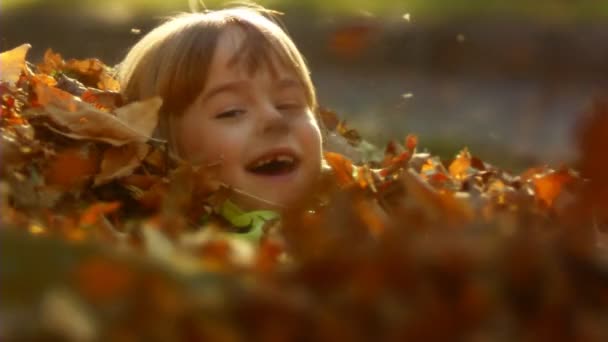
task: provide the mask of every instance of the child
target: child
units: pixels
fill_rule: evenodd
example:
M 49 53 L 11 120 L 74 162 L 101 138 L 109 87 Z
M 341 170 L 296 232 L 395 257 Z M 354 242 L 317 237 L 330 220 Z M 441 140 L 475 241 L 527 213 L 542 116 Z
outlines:
M 169 142 L 170 149 L 179 157 L 198 165 L 218 165 L 218 179 L 240 192 L 276 206 L 287 207 L 302 199 L 314 186 L 322 171 L 322 139 L 315 113 L 317 107 L 315 91 L 303 58 L 290 38 L 271 18 L 269 11 L 259 8 L 239 7 L 203 13 L 183 14 L 171 19 L 144 36 L 130 51 L 120 66 L 120 80 L 123 93 L 128 102 L 159 96 L 163 99 L 158 130 L 159 136 Z

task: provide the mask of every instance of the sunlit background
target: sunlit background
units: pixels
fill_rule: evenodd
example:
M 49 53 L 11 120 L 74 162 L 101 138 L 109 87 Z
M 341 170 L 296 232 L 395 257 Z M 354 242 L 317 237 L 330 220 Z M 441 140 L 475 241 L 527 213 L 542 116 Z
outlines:
M 465 145 L 482 158 L 503 167 L 516 169 L 544 162 L 555 164 L 572 159 L 575 149 L 574 130 L 577 122 L 594 97 L 601 96 L 608 83 L 608 1 L 584 0 L 501 1 L 497 0 L 446 1 L 442 0 L 275 0 L 258 3 L 285 13 L 282 20 L 310 63 L 321 104 L 337 112 L 372 142 L 382 144 L 391 138 L 400 139 L 410 132 L 420 135 L 420 145 L 447 159 Z M 97 57 L 110 65 L 118 63 L 131 45 L 157 24 L 162 18 L 177 12 L 201 9 L 199 1 L 177 0 L 2 0 L 0 16 L 0 48 L 6 50 L 26 42 L 34 46 L 28 58 L 35 63 L 49 47 L 67 58 Z M 206 6 L 212 9 L 221 5 L 221 1 L 205 1 Z

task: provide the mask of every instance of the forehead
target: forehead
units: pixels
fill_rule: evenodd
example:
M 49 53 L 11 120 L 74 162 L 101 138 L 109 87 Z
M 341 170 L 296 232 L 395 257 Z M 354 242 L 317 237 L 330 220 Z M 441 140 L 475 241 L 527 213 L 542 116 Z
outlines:
M 277 39 L 268 34 L 265 34 L 258 29 L 245 26 L 232 25 L 227 27 L 220 33 L 216 47 L 213 55 L 210 76 L 217 71 L 228 70 L 236 72 L 243 72 L 250 77 L 256 73 L 261 71 L 270 73 L 273 78 L 277 78 L 284 74 L 290 74 L 297 77 L 297 67 L 291 58 L 289 52 L 285 46 Z

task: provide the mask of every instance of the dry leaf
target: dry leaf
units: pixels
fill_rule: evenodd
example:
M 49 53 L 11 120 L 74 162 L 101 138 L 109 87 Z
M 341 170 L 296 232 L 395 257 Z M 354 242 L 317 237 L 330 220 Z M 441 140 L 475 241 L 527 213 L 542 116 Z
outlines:
M 346 186 L 354 183 L 353 174 L 352 176 L 353 168 L 352 162 L 343 156 L 337 153 L 330 152 L 326 152 L 324 155 L 327 162 L 333 170 L 336 176 L 338 183 L 342 186 Z
M 109 182 L 115 179 L 130 175 L 141 163 L 149 151 L 149 145 L 135 142 L 137 143 L 130 143 L 122 146 L 110 147 L 104 152 L 102 160 L 100 173 L 95 176 L 94 182 L 93 186 L 98 186 Z
M 116 211 L 121 207 L 121 203 L 117 201 L 112 202 L 98 202 L 93 204 L 88 207 L 80 217 L 79 224 L 81 226 L 88 226 L 96 224 L 103 215 L 109 214 Z
M 58 133 L 77 140 L 93 140 L 105 142 L 115 146 L 118 146 L 133 142 L 144 142 L 148 141 L 156 126 L 158 119 L 158 111 L 162 103 L 161 99 L 157 97 L 127 105 L 116 110 L 114 115 L 104 112 L 68 93 L 41 83 L 35 83 L 34 87 L 39 103 L 45 107 L 34 112 L 38 115 L 47 116 L 57 127 L 49 127 Z
M 451 176 L 458 180 L 463 180 L 468 175 L 468 171 L 471 166 L 471 155 L 467 148 L 462 150 L 452 162 L 449 167 L 449 172 Z
M 31 46 L 30 44 L 24 44 L 11 50 L 4 52 L 0 54 L 0 81 L 7 82 L 10 84 L 16 83 L 25 67 L 25 58 L 27 53 Z
M 45 179 L 48 185 L 55 185 L 67 189 L 72 189 L 81 185 L 97 173 L 99 162 L 99 152 L 89 144 L 85 144 L 80 146 L 68 148 L 60 152 L 50 161 L 45 170 Z
M 573 181 L 574 177 L 566 170 L 562 170 L 532 179 L 536 189 L 536 198 L 543 202 L 546 206 L 551 207 L 554 201 L 560 193 L 565 185 Z
M 43 62 L 37 65 L 39 72 L 46 74 L 51 74 L 57 71 L 62 70 L 65 64 L 60 54 L 56 53 L 51 49 L 46 49 L 43 59 Z

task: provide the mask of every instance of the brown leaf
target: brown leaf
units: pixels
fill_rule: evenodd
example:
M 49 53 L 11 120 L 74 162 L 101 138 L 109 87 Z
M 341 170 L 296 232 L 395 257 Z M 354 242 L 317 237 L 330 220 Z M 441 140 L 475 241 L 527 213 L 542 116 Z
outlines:
M 340 121 L 340 120 L 337 114 L 333 111 L 329 109 L 322 107 L 320 108 L 319 109 L 319 116 L 323 125 L 327 130 L 334 131 L 338 125 Z
M 133 103 L 117 109 L 114 114 L 104 112 L 68 93 L 41 83 L 34 83 L 34 89 L 40 104 L 45 108 L 34 110 L 36 115 L 48 117 L 57 127 L 49 127 L 56 132 L 68 137 L 79 140 L 93 140 L 105 142 L 115 146 L 118 146 L 133 142 L 146 142 L 152 134 L 158 121 L 158 111 L 162 103 L 161 99 L 157 97 Z
M 25 58 L 28 51 L 32 46 L 29 44 L 23 44 L 11 50 L 0 53 L 0 81 L 7 82 L 10 84 L 16 83 L 25 67 Z
M 109 182 L 115 179 L 130 175 L 142 162 L 149 150 L 149 145 L 136 142 L 124 145 L 108 148 L 103 154 L 100 173 L 95 176 L 94 182 L 93 186 L 98 186 Z

